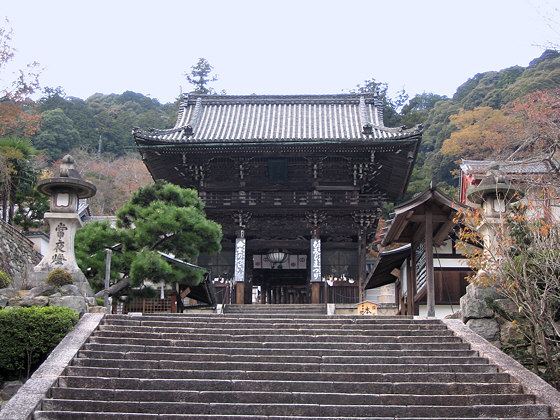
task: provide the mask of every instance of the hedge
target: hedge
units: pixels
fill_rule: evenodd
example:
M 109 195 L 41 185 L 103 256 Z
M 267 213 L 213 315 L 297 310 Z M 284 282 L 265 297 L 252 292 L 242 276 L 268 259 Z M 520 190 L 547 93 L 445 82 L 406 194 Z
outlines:
M 29 307 L 0 310 L 0 378 L 6 380 L 19 379 L 27 376 L 43 362 L 50 353 L 78 321 L 78 315 L 71 309 L 64 307 Z

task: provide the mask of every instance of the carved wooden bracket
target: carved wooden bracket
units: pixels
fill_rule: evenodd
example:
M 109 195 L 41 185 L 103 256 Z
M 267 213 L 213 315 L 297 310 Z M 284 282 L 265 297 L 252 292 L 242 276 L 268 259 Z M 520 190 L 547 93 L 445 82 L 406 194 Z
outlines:
M 313 229 L 316 229 L 324 225 L 326 220 L 326 216 L 325 212 L 317 210 L 312 210 L 314 211 L 308 211 L 305 216 L 307 224 Z
M 239 178 L 242 182 L 250 172 L 255 166 L 253 161 L 254 157 L 249 158 L 240 160 L 237 161 L 237 165 L 239 172 Z
M 327 157 L 325 156 L 323 157 L 306 157 L 305 159 L 307 160 L 308 164 L 308 169 L 310 177 L 311 177 L 316 180 L 321 178 L 322 174 L 323 166 L 323 162 Z
M 357 228 L 359 232 L 359 235 L 365 237 L 366 243 L 370 243 L 374 241 L 379 218 L 381 217 L 381 209 L 378 208 L 374 211 L 364 211 L 356 212 L 352 215 L 354 224 Z
M 252 216 L 252 214 L 253 213 L 242 210 L 237 210 L 232 213 L 232 217 L 235 224 L 240 228 L 245 229 L 248 224 Z

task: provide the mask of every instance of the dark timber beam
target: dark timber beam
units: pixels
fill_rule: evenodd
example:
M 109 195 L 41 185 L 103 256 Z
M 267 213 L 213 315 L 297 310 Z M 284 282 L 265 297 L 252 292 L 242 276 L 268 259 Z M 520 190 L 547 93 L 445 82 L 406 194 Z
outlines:
M 432 211 L 431 207 L 427 206 L 425 217 L 425 229 L 426 275 L 427 301 L 427 317 L 435 317 L 435 297 L 434 282 L 433 259 L 433 228 Z

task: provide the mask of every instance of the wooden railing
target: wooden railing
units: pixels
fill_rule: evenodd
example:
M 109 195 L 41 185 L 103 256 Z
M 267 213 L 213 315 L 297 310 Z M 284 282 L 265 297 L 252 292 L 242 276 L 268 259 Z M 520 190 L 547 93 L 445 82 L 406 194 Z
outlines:
M 155 298 L 142 298 L 132 299 L 122 304 L 122 313 L 126 314 L 130 312 L 151 313 L 176 313 L 176 296 L 169 296 L 163 299 Z M 113 304 L 113 313 L 117 313 L 116 304 Z
M 347 285 L 337 285 L 335 286 L 327 286 L 323 289 L 326 290 L 327 298 L 326 302 L 324 299 L 324 293 L 322 293 L 321 302 L 328 303 L 335 303 L 346 304 L 359 303 L 359 290 L 358 286 L 354 285 L 353 286 Z
M 286 286 L 282 286 L 262 287 L 260 299 L 260 303 L 275 304 L 303 304 L 311 302 L 310 292 L 310 288 L 305 285 L 300 286 L 292 285 L 288 285 Z
M 216 284 L 215 282 L 214 286 L 216 294 L 216 301 L 222 305 L 227 304 L 236 304 L 236 295 L 233 288 L 229 283 L 221 284 Z
M 335 207 L 344 206 L 363 206 L 367 205 L 376 206 L 384 199 L 381 196 L 372 194 L 360 194 L 356 191 L 256 191 L 247 193 L 236 191 L 231 192 L 201 192 L 200 194 L 205 203 L 208 208 L 226 207 L 230 206 L 237 207 L 249 207 L 258 206 L 273 207 L 277 206 L 288 207 L 316 207 L 331 206 Z

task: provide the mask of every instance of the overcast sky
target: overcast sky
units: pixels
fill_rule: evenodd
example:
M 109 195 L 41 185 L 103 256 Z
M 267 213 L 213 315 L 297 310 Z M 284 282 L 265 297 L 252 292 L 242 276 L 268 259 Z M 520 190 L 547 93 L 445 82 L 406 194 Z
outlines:
M 552 0 L 287 0 L 182 0 L 98 0 L 92 1 L 70 0 L 0 0 L 0 14 L 8 18 L 14 31 L 13 44 L 17 49 L 17 65 L 37 60 L 44 69 L 41 78 L 42 86 L 61 86 L 68 95 L 85 99 L 94 93 L 120 93 L 130 90 L 156 98 L 163 103 L 175 100 L 181 89 L 187 92 L 190 88 L 183 75 L 201 57 L 206 57 L 220 78 L 213 86 L 217 90 L 225 89 L 228 94 L 321 94 L 347 91 L 372 78 L 389 84 L 392 93 L 404 88 L 410 95 L 426 92 L 452 96 L 458 86 L 477 73 L 518 65 L 527 66 L 531 60 L 541 55 L 545 44 L 552 42 L 560 44 L 558 1 Z

